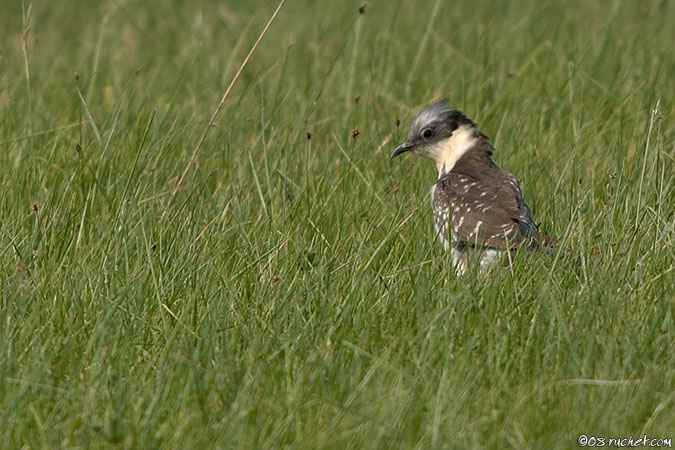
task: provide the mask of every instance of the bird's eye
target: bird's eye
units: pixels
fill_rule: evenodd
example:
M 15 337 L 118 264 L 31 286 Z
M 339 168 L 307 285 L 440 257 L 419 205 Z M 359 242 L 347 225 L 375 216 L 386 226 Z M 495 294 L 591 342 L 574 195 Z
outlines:
M 433 133 L 433 131 L 431 128 L 427 128 L 423 130 L 422 135 L 424 138 L 428 138 L 432 137 Z

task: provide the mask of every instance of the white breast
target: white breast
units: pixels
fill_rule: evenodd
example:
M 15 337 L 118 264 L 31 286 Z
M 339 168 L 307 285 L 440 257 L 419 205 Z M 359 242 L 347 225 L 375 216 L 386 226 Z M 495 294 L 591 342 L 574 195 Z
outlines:
M 426 150 L 425 155 L 434 161 L 437 166 L 439 178 L 450 171 L 461 157 L 477 143 L 478 139 L 475 135 L 475 128 L 469 125 L 463 125 L 455 130 L 449 138 L 442 140 L 431 146 Z

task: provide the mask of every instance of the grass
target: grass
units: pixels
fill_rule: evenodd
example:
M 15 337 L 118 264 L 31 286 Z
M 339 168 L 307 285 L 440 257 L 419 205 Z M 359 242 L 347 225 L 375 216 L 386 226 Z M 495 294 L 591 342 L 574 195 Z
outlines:
M 626 2 L 432 1 L 426 3 L 371 1 L 359 15 L 360 3 L 289 0 L 243 73 L 175 197 L 169 200 L 221 95 L 277 4 L 273 2 L 103 0 L 79 3 L 37 1 L 30 7 L 11 1 L 0 14 L 0 445 L 7 448 L 576 448 L 578 436 L 672 438 L 675 427 L 675 363 L 674 180 L 675 6 L 667 1 Z M 456 278 L 441 247 L 433 241 L 427 192 L 436 175 L 431 164 L 409 158 L 387 159 L 421 106 L 444 95 L 476 121 L 496 145 L 496 161 L 519 178 L 541 229 L 581 256 L 581 264 L 537 254 L 517 256 L 512 266 Z

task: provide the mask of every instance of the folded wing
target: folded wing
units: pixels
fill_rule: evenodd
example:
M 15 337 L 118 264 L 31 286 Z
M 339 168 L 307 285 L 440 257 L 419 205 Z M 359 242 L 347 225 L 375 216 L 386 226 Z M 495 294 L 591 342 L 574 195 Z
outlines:
M 492 173 L 472 174 L 470 170 L 463 170 L 459 167 L 451 171 L 438 181 L 443 190 L 449 192 L 453 209 L 450 227 L 451 235 L 457 246 L 485 246 L 493 248 L 505 248 L 525 242 L 532 242 L 539 234 L 529 207 L 525 201 L 519 183 L 512 175 L 493 165 L 482 169 Z

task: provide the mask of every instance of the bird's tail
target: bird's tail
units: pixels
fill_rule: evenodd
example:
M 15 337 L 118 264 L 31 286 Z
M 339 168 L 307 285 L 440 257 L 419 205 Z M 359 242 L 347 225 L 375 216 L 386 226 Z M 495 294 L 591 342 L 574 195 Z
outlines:
M 544 235 L 540 236 L 535 239 L 536 243 L 539 247 L 550 248 L 556 249 L 558 247 L 559 241 L 550 236 L 549 236 Z
M 544 250 L 546 254 L 552 257 L 558 255 L 563 258 L 573 258 L 577 264 L 581 264 L 582 255 L 580 253 L 564 249 L 560 249 L 560 241 L 550 236 L 542 235 L 534 239 L 533 246 L 534 248 Z

